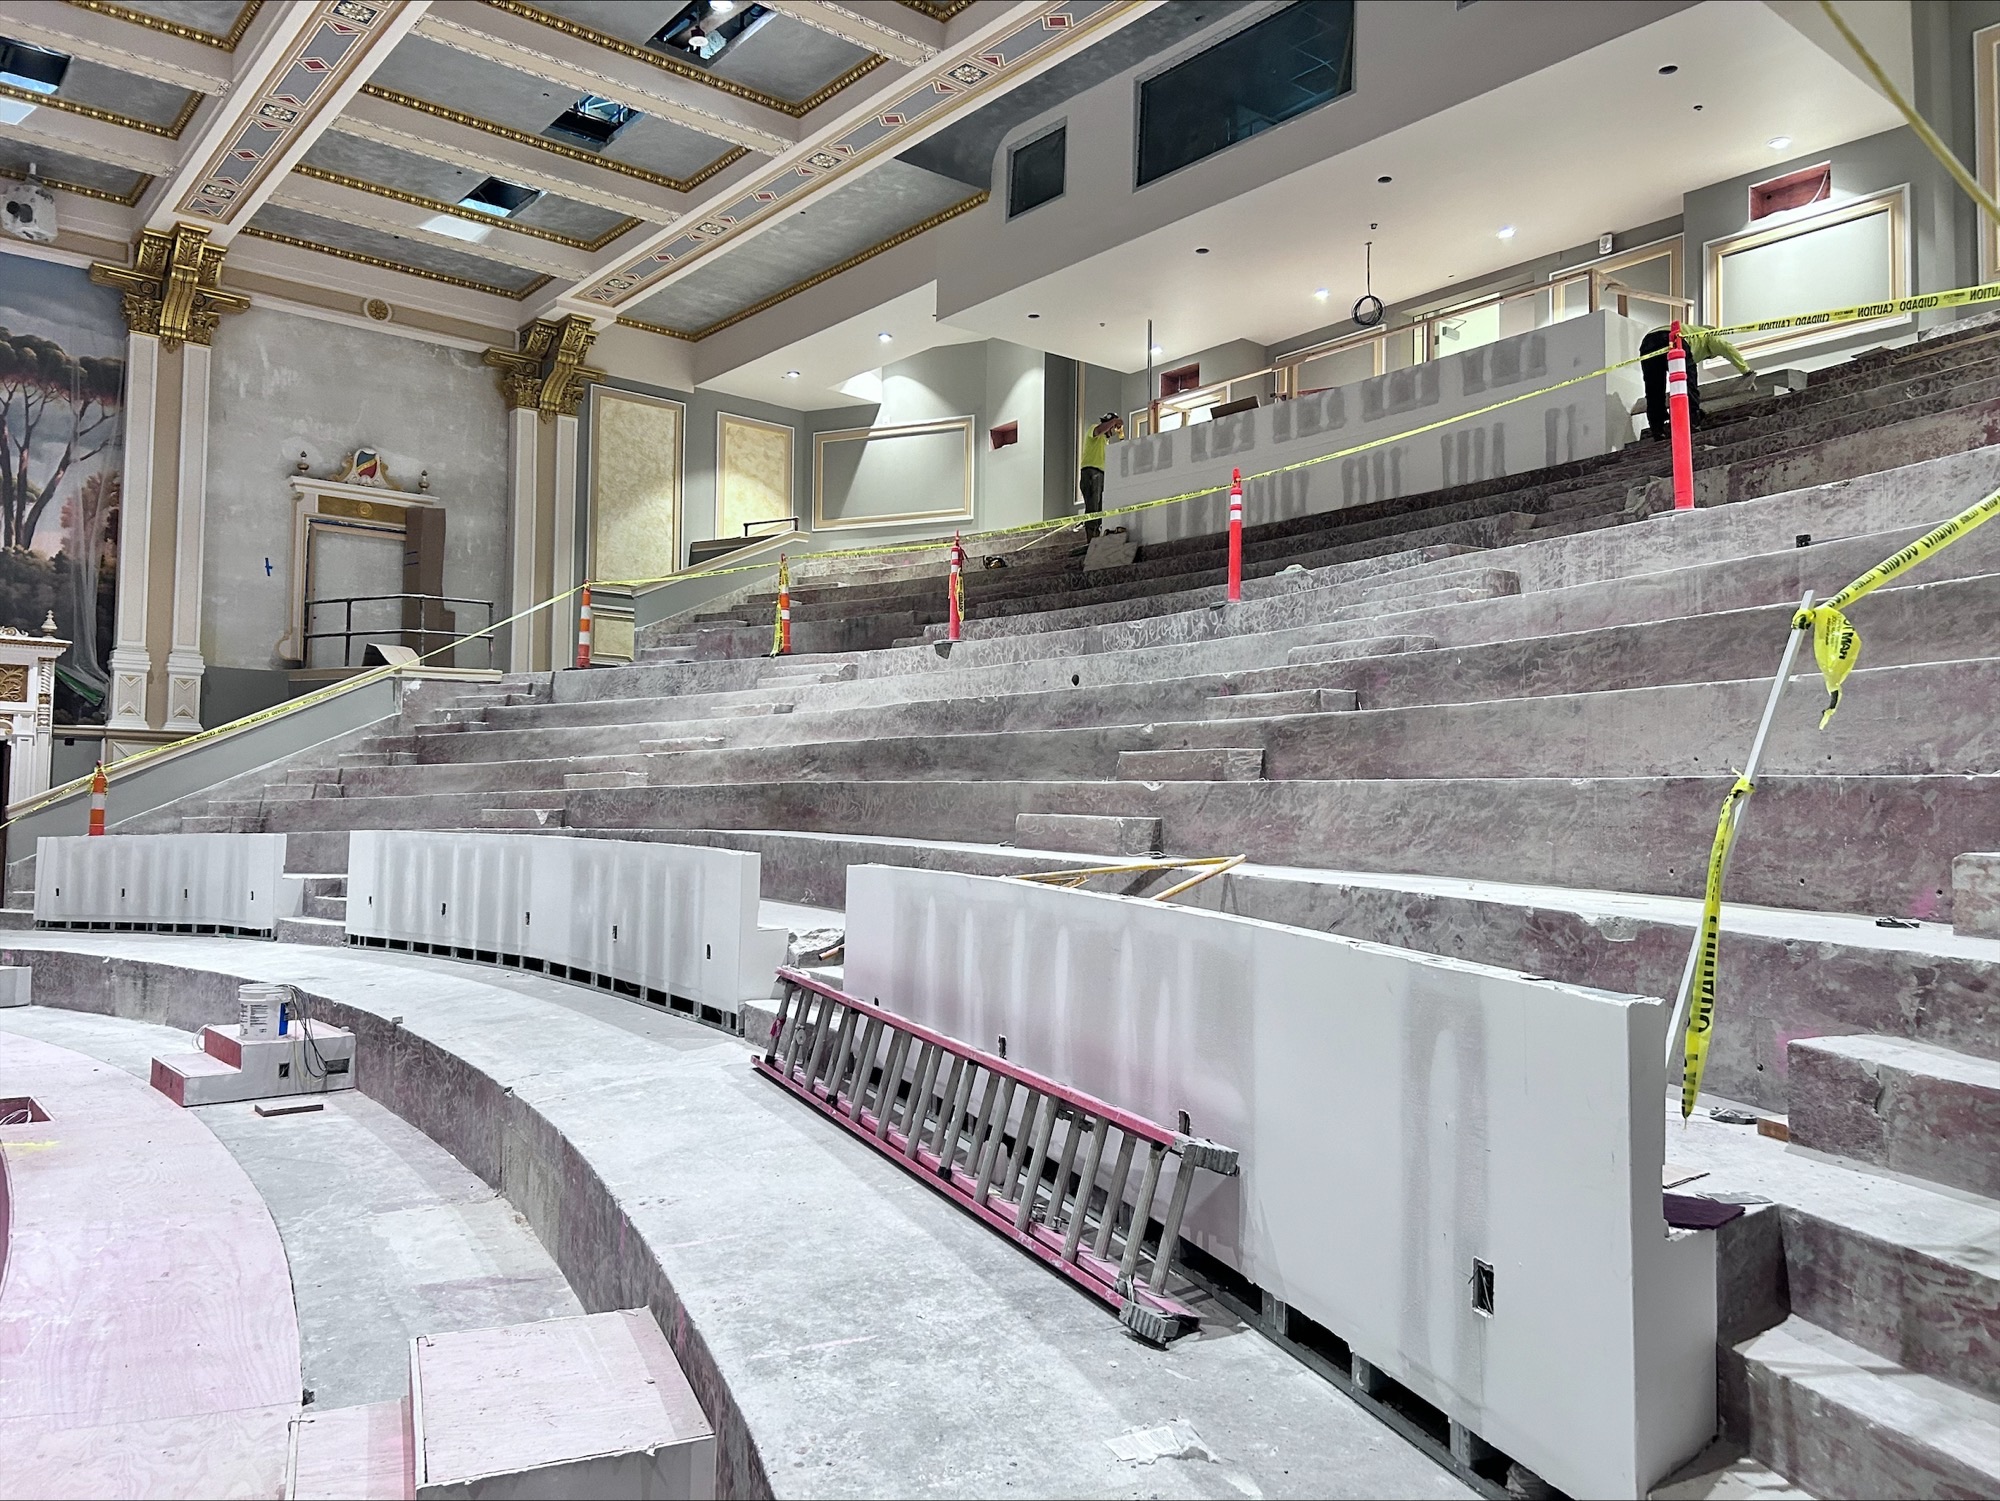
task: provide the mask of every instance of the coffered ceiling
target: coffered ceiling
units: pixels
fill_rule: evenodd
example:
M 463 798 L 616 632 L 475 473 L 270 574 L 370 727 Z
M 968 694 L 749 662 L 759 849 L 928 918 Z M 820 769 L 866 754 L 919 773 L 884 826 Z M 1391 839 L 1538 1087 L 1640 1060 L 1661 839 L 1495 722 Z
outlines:
M 709 0 L 693 12 L 679 0 L 0 0 L 0 37 L 68 55 L 68 69 L 54 95 L 0 82 L 0 174 L 38 173 L 58 194 L 63 223 L 129 243 L 141 229 L 200 222 L 247 269 L 272 245 L 295 276 L 301 250 L 347 264 L 329 284 L 376 276 L 371 294 L 503 327 L 573 311 L 690 340 L 752 314 L 982 202 L 988 184 L 964 162 L 999 131 L 987 128 L 928 160 L 905 155 L 1161 7 L 1161 0 Z M 629 115 L 601 144 L 549 132 L 559 116 L 590 99 L 599 117 Z M 728 43 L 707 60 L 672 38 L 689 18 Z M 492 178 L 504 199 L 529 201 L 497 214 L 465 205 Z

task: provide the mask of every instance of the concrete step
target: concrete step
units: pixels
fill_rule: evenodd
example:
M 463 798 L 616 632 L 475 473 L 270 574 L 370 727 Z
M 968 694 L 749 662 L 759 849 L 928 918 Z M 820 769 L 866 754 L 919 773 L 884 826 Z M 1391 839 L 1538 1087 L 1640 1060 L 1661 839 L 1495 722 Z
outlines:
M 1119 752 L 1116 775 L 1123 781 L 1239 782 L 1260 780 L 1264 775 L 1265 754 L 1261 747 L 1210 748 Z
M 1287 662 L 1296 665 L 1311 665 L 1393 655 L 1432 649 L 1438 644 L 1434 637 L 1415 635 L 1363 637 L 1350 640 L 1329 642 L 1292 648 L 1287 654 Z
M 1205 714 L 1208 719 L 1226 719 L 1351 711 L 1357 707 L 1357 696 L 1350 690 L 1306 688 L 1211 697 L 1205 701 Z
M 1789 1138 L 1797 1145 L 1990 1197 L 2000 1197 L 2000 1062 L 1902 1038 L 1866 1034 L 1793 1039 L 1789 1047 Z
M 611 770 L 605 771 L 564 774 L 562 784 L 565 789 L 642 786 L 646 784 L 647 776 L 643 771 L 631 770 Z
M 344 1408 L 312 1408 L 302 1412 L 292 1425 L 292 1451 L 286 1501 L 399 1501 L 414 1493 L 414 1443 L 407 1395 L 398 1399 Z
M 275 925 L 275 939 L 280 942 L 327 946 L 344 946 L 346 941 L 345 919 L 314 916 L 280 918 Z
M 508 829 L 533 830 L 564 827 L 566 814 L 562 808 L 513 807 L 486 807 L 478 810 L 476 827 L 500 830 Z M 390 824 L 382 826 L 394 827 L 399 825 Z
M 2000 1495 L 2000 1405 L 1895 1364 L 1796 1316 L 1734 1347 L 1746 1405 L 1754 1423 L 1752 1449 L 1757 1458 L 1818 1496 L 1950 1498 Z
M 302 916 L 344 923 L 346 900 L 344 895 L 333 896 L 307 895 L 304 900 Z
M 1016 817 L 1016 841 L 1022 847 L 1097 855 L 1139 857 L 1159 854 L 1161 846 L 1161 824 L 1156 818 L 1073 815 L 1022 814 Z

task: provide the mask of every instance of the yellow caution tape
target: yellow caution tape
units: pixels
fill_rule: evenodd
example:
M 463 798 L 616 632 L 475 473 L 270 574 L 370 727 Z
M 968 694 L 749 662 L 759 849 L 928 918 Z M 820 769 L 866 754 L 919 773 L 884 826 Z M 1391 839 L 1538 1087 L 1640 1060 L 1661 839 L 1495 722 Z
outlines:
M 1847 322 L 1872 320 L 1902 314 L 2000 301 L 2000 283 L 1995 283 L 1899 298 L 1718 328 L 1708 332 L 1725 335 L 1757 334 Z
M 1842 685 L 1858 659 L 1861 643 L 1858 631 L 1847 621 L 1844 610 L 1859 599 L 1939 552 L 2000 512 L 2000 491 L 1994 492 L 1871 568 L 1825 602 L 1795 613 L 1793 629 L 1811 631 L 1814 655 L 1830 697 L 1819 724 L 1824 730 L 1841 703 Z
M 1682 1112 L 1684 1120 L 1692 1113 L 1699 1091 L 1710 1042 L 1716 997 L 1720 910 L 1723 875 L 1744 807 L 1756 787 L 1740 775 L 1724 798 L 1708 863 L 1700 932 L 1700 947 L 1694 975 L 1691 1007 L 1686 1025 Z

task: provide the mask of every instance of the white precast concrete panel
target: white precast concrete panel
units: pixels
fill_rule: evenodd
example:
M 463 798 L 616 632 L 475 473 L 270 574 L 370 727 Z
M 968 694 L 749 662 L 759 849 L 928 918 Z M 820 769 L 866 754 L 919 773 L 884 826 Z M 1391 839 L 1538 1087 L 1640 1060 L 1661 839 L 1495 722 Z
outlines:
M 281 834 L 161 834 L 42 837 L 37 845 L 35 921 L 56 924 L 97 923 L 241 928 L 268 933 L 280 918 L 296 915 L 302 902 L 303 882 L 284 873 L 285 837 Z
M 1571 1495 L 1638 1496 L 1703 1446 L 1714 1432 L 1715 1303 L 1713 1235 L 1667 1231 L 1661 1213 L 1663 1002 L 1529 979 L 1506 971 L 1226 915 L 957 873 L 859 865 L 848 872 L 846 990 L 958 1038 L 990 1049 L 1004 1033 L 1009 1058 L 1158 1121 L 1188 1112 L 1194 1132 L 1240 1149 L 1243 1175 L 1205 1183 L 1187 1217 L 1186 1236 L 1347 1341 L 1361 1355 Z M 1476 1312 L 1471 1297 L 1474 1258 L 1494 1267 L 1494 1313 Z
M 529 958 L 676 996 L 733 1015 L 742 1001 L 768 995 L 789 934 L 758 925 L 760 861 L 753 853 L 645 842 L 525 835 L 358 830 L 350 836 L 347 930 L 350 936 L 469 950 L 482 956 Z
M 1481 416 L 1358 453 L 1271 475 L 1270 471 L 1421 428 L 1636 357 L 1644 328 L 1637 320 L 1603 310 L 1438 359 L 1235 415 L 1121 443 L 1110 449 L 1104 503 L 1108 509 L 1219 486 L 1223 491 L 1124 517 L 1133 539 L 1144 545 L 1221 530 L 1227 525 L 1227 489 L 1233 468 L 1264 477 L 1245 480 L 1245 525 L 1252 526 L 1445 488 L 1613 451 L 1631 439 L 1630 409 L 1644 389 L 1637 366 L 1586 379 Z

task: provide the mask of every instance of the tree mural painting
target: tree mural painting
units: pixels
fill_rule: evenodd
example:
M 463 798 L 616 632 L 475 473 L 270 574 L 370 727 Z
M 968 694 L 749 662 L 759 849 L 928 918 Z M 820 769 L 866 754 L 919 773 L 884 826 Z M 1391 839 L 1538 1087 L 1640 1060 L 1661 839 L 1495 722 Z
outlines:
M 102 722 L 108 706 L 108 653 L 114 634 L 116 542 L 121 491 L 125 328 L 117 295 L 91 284 L 82 270 L 0 254 L 0 625 L 37 633 L 50 611 L 71 645 L 57 664 L 56 718 L 63 722 Z

